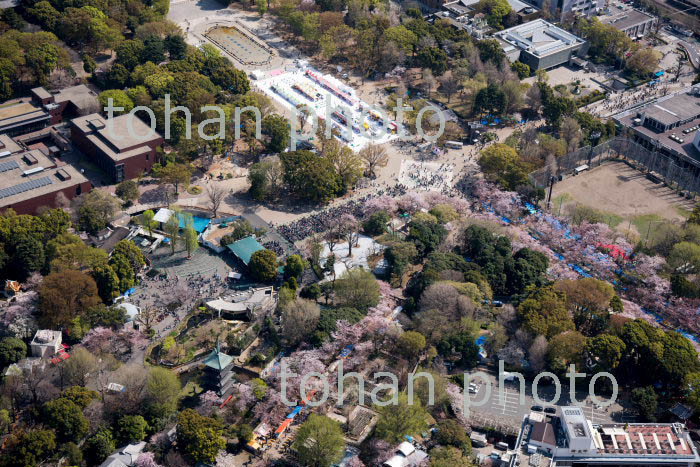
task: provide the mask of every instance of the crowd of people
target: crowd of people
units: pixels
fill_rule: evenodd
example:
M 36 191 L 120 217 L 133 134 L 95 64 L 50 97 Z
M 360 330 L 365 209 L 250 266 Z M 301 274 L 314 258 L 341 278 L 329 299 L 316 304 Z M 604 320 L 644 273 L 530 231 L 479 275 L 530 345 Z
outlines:
M 400 178 L 405 184 L 415 188 L 423 190 L 430 189 L 443 191 L 451 186 L 455 164 L 449 163 L 425 163 L 413 161 L 407 161 L 402 167 Z
M 161 311 L 155 319 L 155 323 L 163 323 L 153 327 L 162 332 L 174 328 L 187 313 L 197 306 L 203 297 L 217 297 L 227 289 L 227 285 L 224 279 L 217 273 L 208 276 L 195 272 L 185 275 L 174 275 L 162 274 L 151 277 L 144 277 L 141 284 L 130 300 L 142 309 L 156 309 Z
M 662 84 L 657 83 L 653 84 L 650 83 L 640 89 L 628 92 L 623 92 L 611 95 L 606 99 L 600 103 L 593 109 L 591 109 L 591 113 L 599 117 L 607 117 L 617 112 L 648 102 L 650 99 L 665 96 L 670 92 L 670 84 Z
M 338 206 L 328 208 L 295 221 L 288 224 L 276 226 L 276 229 L 284 238 L 293 243 L 306 238 L 314 234 L 326 231 L 332 223 L 337 221 L 343 214 L 350 214 L 358 217 L 362 217 L 364 205 L 372 196 L 369 195 L 358 199 L 353 200 Z
M 278 257 L 280 256 L 284 256 L 286 252 L 284 248 L 279 242 L 275 241 L 268 241 L 263 244 L 263 247 L 274 252 Z

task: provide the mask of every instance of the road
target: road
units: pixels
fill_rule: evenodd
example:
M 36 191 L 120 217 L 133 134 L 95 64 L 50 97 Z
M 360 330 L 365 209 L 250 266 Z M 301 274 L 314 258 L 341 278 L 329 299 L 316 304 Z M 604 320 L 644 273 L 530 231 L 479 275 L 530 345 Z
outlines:
M 681 40 L 677 43 L 680 45 L 686 50 L 689 59 L 691 63 L 695 69 L 700 69 L 700 45 L 692 43 L 685 40 Z

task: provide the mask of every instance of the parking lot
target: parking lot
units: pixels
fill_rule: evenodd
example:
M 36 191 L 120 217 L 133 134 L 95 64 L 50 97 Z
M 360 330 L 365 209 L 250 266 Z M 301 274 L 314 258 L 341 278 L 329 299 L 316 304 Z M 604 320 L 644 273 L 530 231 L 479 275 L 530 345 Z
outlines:
M 530 412 L 532 407 L 538 405 L 545 407 L 576 405 L 581 406 L 590 421 L 601 424 L 615 422 L 631 422 L 635 418 L 624 412 L 621 404 L 615 403 L 607 408 L 595 406 L 589 397 L 587 385 L 582 379 L 578 379 L 576 398 L 578 403 L 572 404 L 570 398 L 568 380 L 561 379 L 561 393 L 558 401 L 554 404 L 555 388 L 554 384 L 547 384 L 541 379 L 538 385 L 538 394 L 541 402 L 536 402 L 532 394 L 532 382 L 526 379 L 522 403 L 519 382 L 506 382 L 503 389 L 503 400 L 501 400 L 497 375 L 490 373 L 486 381 L 477 377 L 473 379 L 478 385 L 478 391 L 474 394 L 470 394 L 470 399 L 473 404 L 482 404 L 478 406 L 472 405 L 471 410 L 472 416 L 485 420 L 492 420 L 515 428 L 519 428 L 524 416 Z M 596 395 L 599 400 L 606 401 L 607 397 Z M 489 396 L 489 382 L 491 387 Z

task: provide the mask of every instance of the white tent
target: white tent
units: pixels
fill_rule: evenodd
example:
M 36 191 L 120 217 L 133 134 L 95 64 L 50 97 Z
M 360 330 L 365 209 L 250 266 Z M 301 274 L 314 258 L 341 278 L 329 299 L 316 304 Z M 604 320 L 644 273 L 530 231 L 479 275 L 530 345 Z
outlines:
M 174 212 L 171 210 L 166 208 L 162 208 L 158 210 L 153 219 L 155 222 L 162 223 L 167 223 L 170 218 L 173 214 Z

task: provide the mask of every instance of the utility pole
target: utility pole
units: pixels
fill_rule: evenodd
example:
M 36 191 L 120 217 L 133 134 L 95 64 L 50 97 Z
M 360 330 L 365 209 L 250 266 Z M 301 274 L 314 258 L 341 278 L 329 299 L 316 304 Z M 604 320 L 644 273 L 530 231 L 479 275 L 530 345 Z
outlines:
M 551 206 L 551 201 L 553 189 L 554 184 L 556 180 L 556 176 L 551 176 L 550 179 L 549 194 L 548 192 L 547 202 L 546 207 L 547 205 L 547 210 L 549 210 Z

